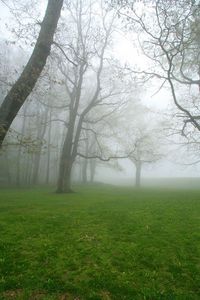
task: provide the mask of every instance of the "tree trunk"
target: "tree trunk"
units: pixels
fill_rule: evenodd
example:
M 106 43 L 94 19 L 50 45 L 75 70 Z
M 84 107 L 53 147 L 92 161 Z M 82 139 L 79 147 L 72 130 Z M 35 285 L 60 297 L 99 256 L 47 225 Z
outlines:
M 41 157 L 42 146 L 39 146 L 40 149 L 39 149 L 37 153 L 34 154 L 33 165 L 32 183 L 34 185 L 36 185 L 38 183 L 39 169 L 40 165 Z
M 49 56 L 54 35 L 60 15 L 61 9 L 63 4 L 63 0 L 49 0 L 44 18 L 41 24 L 41 29 L 36 43 L 32 54 L 21 75 L 11 89 L 5 98 L 0 108 L 0 148 L 12 122 L 16 116 L 19 110 L 33 89 L 46 63 L 47 57 Z
M 7 181 L 10 186 L 12 184 L 12 180 L 10 170 L 10 166 L 7 152 L 5 152 L 5 156 L 6 168 Z
M 46 184 L 49 184 L 50 174 L 50 167 L 51 151 L 51 110 L 50 113 L 50 121 L 48 131 L 48 138 L 47 153 L 47 161 L 46 176 Z
M 21 184 L 21 159 L 22 147 L 20 144 L 19 147 L 17 158 L 17 162 L 16 171 L 17 171 L 16 176 L 16 184 L 19 188 Z
M 96 160 L 95 159 L 91 159 L 90 162 L 90 182 L 93 183 L 94 181 L 95 172 L 96 168 Z
M 82 164 L 82 183 L 86 184 L 87 182 L 87 171 L 88 163 L 87 159 L 83 159 Z
M 136 162 L 135 166 L 136 168 L 136 174 L 135 181 L 135 185 L 138 189 L 141 185 L 141 169 L 142 165 L 141 162 Z
M 69 160 L 71 159 L 61 159 L 59 175 L 57 187 L 57 193 L 71 193 L 73 192 L 71 188 L 71 175 L 72 167 L 73 163 Z
M 46 109 L 44 115 L 45 116 L 39 116 L 39 112 L 38 111 L 37 118 L 37 140 L 39 141 L 38 148 L 34 156 L 33 174 L 32 181 L 33 185 L 35 185 L 38 183 L 39 171 L 40 164 L 42 151 L 43 144 L 43 140 L 46 132 L 48 115 L 48 109 Z
M 22 149 L 23 151 L 22 147 L 24 146 L 20 145 L 19 146 L 17 161 L 17 167 L 16 182 L 17 186 L 20 186 L 21 184 L 21 163 Z M 22 138 L 24 137 L 26 124 L 26 114 L 28 106 L 26 105 L 25 104 L 23 115 L 22 127 L 21 132 Z
M 69 193 L 73 192 L 71 188 L 71 173 L 73 164 L 76 157 L 76 153 L 78 145 L 78 143 L 80 135 L 82 122 L 81 123 L 80 119 L 76 130 L 76 136 L 73 143 L 73 141 L 74 129 L 77 111 L 77 106 L 75 110 L 70 112 L 69 120 L 69 124 L 63 147 L 60 162 L 59 176 L 58 180 L 57 189 L 56 193 Z
M 33 169 L 33 163 L 34 165 L 33 158 L 33 154 L 32 152 L 29 156 L 28 160 L 27 173 L 27 185 L 30 186 L 31 186 L 32 177 Z
M 59 172 L 57 187 L 57 193 L 63 193 L 67 192 L 68 193 L 72 192 L 71 187 L 71 172 L 73 164 L 73 161 L 71 152 L 72 148 L 73 132 L 73 126 L 72 126 L 68 128 L 68 131 L 66 136 L 62 150 L 60 161 L 60 165 Z

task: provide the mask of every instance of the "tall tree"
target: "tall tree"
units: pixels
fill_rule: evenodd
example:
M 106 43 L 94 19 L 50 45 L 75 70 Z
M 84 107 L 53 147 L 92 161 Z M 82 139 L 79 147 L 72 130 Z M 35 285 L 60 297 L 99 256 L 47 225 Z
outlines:
M 40 32 L 33 51 L 31 56 L 29 60 L 22 73 L 5 98 L 0 108 L 0 147 L 13 121 L 22 105 L 33 89 L 46 63 L 47 58 L 49 55 L 53 41 L 53 37 L 56 30 L 61 11 L 63 4 L 63 0 L 49 0 L 44 18 L 41 24 Z
M 89 113 L 99 106 L 108 105 L 107 99 L 115 95 L 114 84 L 110 80 L 110 85 L 102 89 L 103 81 L 103 75 L 106 76 L 105 72 L 106 50 L 110 41 L 113 28 L 114 16 L 104 10 L 99 6 L 100 13 L 97 12 L 97 6 L 82 0 L 76 0 L 68 11 L 74 26 L 71 31 L 71 43 L 66 48 L 70 48 L 71 52 L 68 58 L 65 53 L 65 45 L 58 45 L 63 55 L 63 59 L 59 58 L 58 65 L 63 76 L 63 80 L 66 91 L 66 99 L 68 102 L 68 109 L 67 130 L 62 150 L 60 162 L 60 167 L 57 190 L 58 193 L 67 192 L 71 192 L 71 175 L 73 164 L 78 154 L 78 147 L 80 146 L 81 136 L 83 130 L 84 124 L 87 120 Z

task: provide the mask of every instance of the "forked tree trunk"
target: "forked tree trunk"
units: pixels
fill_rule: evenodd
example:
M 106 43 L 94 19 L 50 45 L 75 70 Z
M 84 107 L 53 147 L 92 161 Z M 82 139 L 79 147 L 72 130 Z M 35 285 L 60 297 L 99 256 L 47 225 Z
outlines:
M 59 173 L 56 192 L 59 193 L 68 193 L 72 192 L 71 187 L 71 172 L 73 164 L 73 161 L 71 153 L 72 148 L 73 130 L 73 126 L 72 126 L 68 128 L 67 134 L 65 138 L 64 144 L 62 150 L 60 161 Z
M 49 56 L 54 35 L 60 15 L 61 9 L 63 4 L 63 0 L 49 0 L 44 18 L 41 24 L 41 29 L 36 43 L 32 54 L 21 75 L 13 86 L 5 98 L 0 108 L 0 148 L 12 122 L 25 101 L 33 89 L 46 63 L 47 57 Z

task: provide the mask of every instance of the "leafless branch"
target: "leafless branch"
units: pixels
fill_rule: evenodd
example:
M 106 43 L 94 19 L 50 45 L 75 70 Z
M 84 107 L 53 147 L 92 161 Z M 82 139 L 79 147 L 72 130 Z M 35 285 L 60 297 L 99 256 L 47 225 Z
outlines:
M 67 60 L 76 67 L 79 66 L 71 60 L 66 54 L 62 47 L 63 46 L 61 46 L 56 42 L 54 40 L 53 44 L 58 48 L 59 48 L 62 53 Z

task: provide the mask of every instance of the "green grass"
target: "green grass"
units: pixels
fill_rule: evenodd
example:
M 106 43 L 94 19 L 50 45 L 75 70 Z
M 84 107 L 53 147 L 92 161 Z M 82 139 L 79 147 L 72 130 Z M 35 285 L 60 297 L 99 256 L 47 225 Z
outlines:
M 147 299 L 151 300 L 158 299 L 200 299 L 200 191 L 153 190 L 149 189 L 139 191 L 127 188 L 115 188 L 103 185 L 94 187 L 78 187 L 76 193 L 68 195 L 57 195 L 46 189 L 18 190 L 10 190 L 2 189 L 0 193 L 0 299 L 92 299 L 119 299 Z

